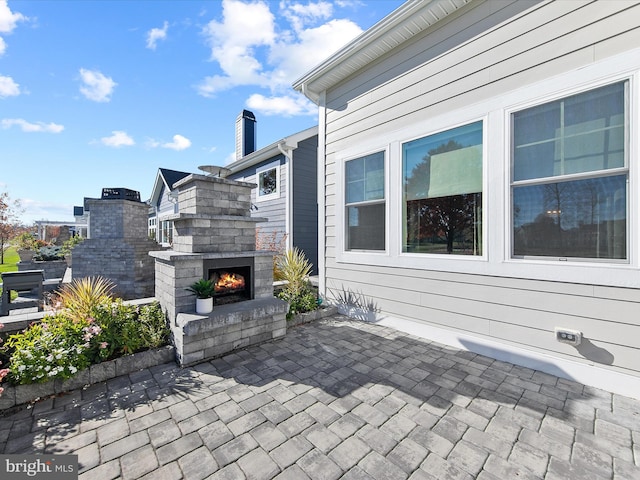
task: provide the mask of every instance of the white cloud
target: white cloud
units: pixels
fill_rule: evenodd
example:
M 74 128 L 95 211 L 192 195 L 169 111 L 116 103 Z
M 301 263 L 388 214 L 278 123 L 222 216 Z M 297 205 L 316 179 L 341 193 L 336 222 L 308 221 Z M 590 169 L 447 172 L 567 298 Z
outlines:
M 272 48 L 270 60 L 277 66 L 273 72 L 274 77 L 288 85 L 312 68 L 341 48 L 358 35 L 362 33 L 362 29 L 350 20 L 340 19 L 330 21 L 318 27 L 306 29 L 300 32 L 296 42 L 286 43 L 281 41 Z
M 38 220 L 64 221 L 69 220 L 71 224 L 73 221 L 73 205 L 64 203 L 48 202 L 27 198 L 21 198 L 20 201 L 23 212 L 20 216 L 20 220 L 28 226 Z
M 29 122 L 23 119 L 3 119 L 0 121 L 0 125 L 4 129 L 8 129 L 14 126 L 18 126 L 24 132 L 30 132 L 60 133 L 64 130 L 64 126 L 54 123 L 34 122 L 36 123 Z
M 221 72 L 207 77 L 196 86 L 199 94 L 206 97 L 214 97 L 220 92 L 239 86 L 253 86 L 269 90 L 271 95 L 254 94 L 250 99 L 250 107 L 267 114 L 297 115 L 314 113 L 303 100 L 299 100 L 291 94 L 291 83 L 307 71 L 362 33 L 362 29 L 352 21 L 344 19 L 332 19 L 334 4 L 323 0 L 305 4 L 289 0 L 280 1 L 279 18 L 287 21 L 291 28 L 277 28 L 274 15 L 264 1 L 256 0 L 246 3 L 239 0 L 224 0 L 222 21 L 213 20 L 202 30 L 211 49 L 211 59 L 217 63 Z
M 178 151 L 185 150 L 191 146 L 191 141 L 182 135 L 177 134 L 172 137 L 174 141 L 161 144 L 162 148 L 172 149 Z
M 167 35 L 168 27 L 168 23 L 169 22 L 165 21 L 162 28 L 152 28 L 147 34 L 147 40 L 146 47 L 150 49 L 155 50 L 157 45 L 157 41 L 166 39 Z
M 11 96 L 16 96 L 20 94 L 20 90 L 19 86 L 11 77 L 5 76 L 0 75 L 0 98 L 3 98 Z
M 7 0 L 0 0 L 0 33 L 11 33 L 16 26 L 19 21 L 27 20 L 27 17 L 19 13 L 12 13 L 7 4 Z
M 107 146 L 117 148 L 124 146 L 131 146 L 135 145 L 135 141 L 126 132 L 122 131 L 112 131 L 112 135 L 108 137 L 101 137 L 101 143 Z
M 18 22 L 28 20 L 27 17 L 19 13 L 13 13 L 9 8 L 6 0 L 0 0 L 0 34 L 10 34 L 15 28 Z M 2 37 L 0 37 L 0 56 L 3 55 L 6 49 L 6 43 Z
M 223 22 L 212 21 L 208 23 L 203 32 L 211 49 L 211 59 L 217 62 L 224 74 L 207 77 L 197 88 L 200 94 L 206 97 L 214 96 L 218 92 L 240 85 L 254 85 L 267 86 L 269 79 L 262 71 L 262 66 L 256 55 L 256 48 L 269 46 L 275 41 L 275 19 L 267 4 L 261 1 L 246 3 L 235 0 L 223 0 Z
M 304 5 L 299 3 L 288 1 L 283 1 L 279 7 L 284 17 L 288 19 L 295 31 L 301 31 L 305 25 L 330 18 L 333 13 L 333 5 L 327 1 L 311 2 Z
M 82 68 L 80 71 L 81 79 L 84 85 L 80 87 L 80 91 L 87 99 L 99 102 L 109 102 L 111 98 L 110 97 L 117 83 L 97 70 L 89 70 Z
M 145 144 L 149 148 L 163 148 L 170 149 L 178 151 L 184 150 L 190 147 L 192 143 L 189 139 L 181 135 L 177 134 L 172 137 L 173 141 L 171 142 L 163 142 L 156 140 L 152 139 L 148 139 Z
M 257 111 L 266 115 L 278 115 L 282 116 L 309 115 L 317 114 L 317 106 L 312 103 L 301 95 L 297 96 L 276 96 L 266 97 L 260 94 L 252 94 L 247 101 L 247 106 L 252 110 Z

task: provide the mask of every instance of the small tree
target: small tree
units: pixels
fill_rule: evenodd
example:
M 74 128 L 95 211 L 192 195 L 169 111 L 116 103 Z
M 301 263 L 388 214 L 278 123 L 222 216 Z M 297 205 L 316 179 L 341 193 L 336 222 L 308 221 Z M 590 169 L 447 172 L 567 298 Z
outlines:
M 19 215 L 22 211 L 19 200 L 12 200 L 7 192 L 2 192 L 0 195 L 0 264 L 4 264 L 4 252 L 6 247 L 11 239 L 22 231 L 22 226 L 19 221 Z

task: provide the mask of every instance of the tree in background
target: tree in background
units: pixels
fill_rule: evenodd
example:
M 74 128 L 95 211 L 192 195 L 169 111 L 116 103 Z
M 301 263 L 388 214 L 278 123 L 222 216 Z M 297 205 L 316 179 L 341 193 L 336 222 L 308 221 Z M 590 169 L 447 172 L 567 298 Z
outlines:
M 6 191 L 1 193 L 0 194 L 0 264 L 4 264 L 4 253 L 5 249 L 8 245 L 10 240 L 22 231 L 23 227 L 19 220 L 19 216 L 22 211 L 19 200 L 12 200 Z

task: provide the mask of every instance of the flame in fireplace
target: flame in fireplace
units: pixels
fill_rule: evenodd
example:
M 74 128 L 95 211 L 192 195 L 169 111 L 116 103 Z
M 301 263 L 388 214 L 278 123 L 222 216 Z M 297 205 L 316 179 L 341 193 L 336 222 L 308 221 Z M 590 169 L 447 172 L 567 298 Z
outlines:
M 245 281 L 243 276 L 236 273 L 226 272 L 221 272 L 220 274 L 216 273 L 213 278 L 216 293 L 223 293 L 232 291 L 241 290 L 245 288 Z

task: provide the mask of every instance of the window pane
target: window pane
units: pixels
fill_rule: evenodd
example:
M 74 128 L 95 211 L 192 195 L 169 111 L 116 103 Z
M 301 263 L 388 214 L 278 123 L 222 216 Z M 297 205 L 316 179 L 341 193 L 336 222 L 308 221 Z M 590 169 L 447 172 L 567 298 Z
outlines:
M 259 195 L 264 196 L 272 194 L 277 192 L 277 173 L 275 168 L 259 173 Z
M 520 256 L 531 255 L 541 256 L 616 259 L 626 259 L 627 213 L 626 175 L 621 175 L 584 180 L 529 186 L 513 187 L 514 232 L 514 255 Z
M 621 82 L 515 113 L 513 117 L 514 139 L 513 175 L 514 181 L 602 170 L 625 166 L 625 82 Z
M 482 192 L 482 121 L 476 123 L 443 132 L 410 142 L 403 145 L 403 160 L 405 195 L 407 201 L 422 199 Z
M 367 205 L 347 207 L 347 250 L 385 250 L 385 203 L 376 203 Z
M 345 163 L 346 188 L 346 202 L 349 204 L 364 201 L 379 200 L 384 199 L 384 152 L 377 153 L 349 161 Z
M 477 193 L 435 198 L 414 200 L 406 202 L 406 241 L 404 247 L 405 252 L 444 254 L 482 255 L 482 222 L 482 193 Z
M 482 121 L 470 124 L 403 144 L 403 175 L 405 208 L 404 239 L 403 251 L 423 253 L 482 255 L 482 129 Z

